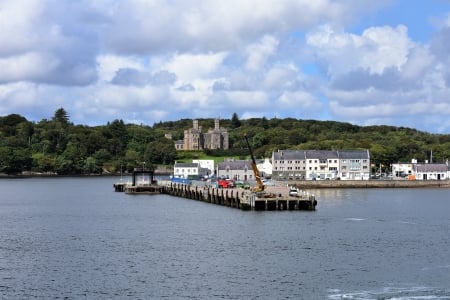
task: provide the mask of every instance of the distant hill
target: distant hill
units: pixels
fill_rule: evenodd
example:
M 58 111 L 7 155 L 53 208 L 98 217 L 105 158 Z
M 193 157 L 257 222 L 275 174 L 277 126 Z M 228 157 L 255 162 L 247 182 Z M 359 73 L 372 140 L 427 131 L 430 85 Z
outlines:
M 148 165 L 172 165 L 182 154 L 175 150 L 174 140 L 182 139 L 184 130 L 191 128 L 193 119 L 185 119 L 156 123 L 152 126 L 126 124 L 121 120 L 115 120 L 102 126 L 90 127 L 71 123 L 68 113 L 61 107 L 50 120 L 44 119 L 38 122 L 31 122 L 22 116 L 17 114 L 0 117 L 0 173 L 14 174 L 22 171 L 51 172 L 61 174 L 102 173 L 103 169 L 113 173 L 121 170 L 129 170 L 144 163 Z M 387 169 L 392 162 L 408 162 L 414 159 L 421 161 L 430 160 L 431 150 L 434 162 L 445 162 L 450 156 L 450 134 L 433 134 L 410 128 L 390 126 L 359 126 L 344 122 L 330 121 L 304 120 L 291 118 L 279 119 L 254 118 L 241 120 L 234 113 L 231 119 L 220 119 L 220 125 L 228 130 L 230 142 L 230 150 L 205 150 L 205 154 L 212 156 L 248 156 L 248 150 L 243 136 L 247 133 L 257 158 L 271 157 L 272 152 L 278 149 L 317 149 L 328 150 L 351 149 L 370 149 L 371 161 L 378 166 L 383 164 Z M 214 127 L 214 118 L 197 119 L 204 130 Z M 172 137 L 172 141 L 164 136 L 169 132 Z

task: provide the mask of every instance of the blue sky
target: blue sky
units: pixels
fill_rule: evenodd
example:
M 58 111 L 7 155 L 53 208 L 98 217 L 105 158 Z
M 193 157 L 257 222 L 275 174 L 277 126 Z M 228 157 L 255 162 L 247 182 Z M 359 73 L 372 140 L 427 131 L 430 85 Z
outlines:
M 254 117 L 311 119 L 343 121 L 359 125 L 383 125 L 404 126 L 434 133 L 450 133 L 450 28 L 450 0 L 385 0 L 373 1 L 351 0 L 190 0 L 157 1 L 137 0 L 62 1 L 58 0 L 0 0 L 0 117 L 17 112 L 32 121 L 51 118 L 56 109 L 64 106 L 74 124 L 101 125 L 118 118 L 131 123 L 152 125 L 156 122 L 192 118 L 230 118 L 234 112 L 242 119 Z

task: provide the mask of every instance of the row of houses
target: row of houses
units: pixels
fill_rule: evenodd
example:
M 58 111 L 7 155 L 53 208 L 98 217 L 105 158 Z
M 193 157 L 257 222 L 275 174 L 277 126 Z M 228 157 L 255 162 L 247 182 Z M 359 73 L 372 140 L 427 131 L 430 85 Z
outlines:
M 271 160 L 267 159 L 258 162 L 258 168 L 261 177 L 269 177 L 278 180 L 334 180 L 338 179 L 347 180 L 368 180 L 370 177 L 370 155 L 368 150 L 331 151 L 321 150 L 283 150 L 274 152 Z M 210 166 L 212 161 L 202 161 L 198 160 L 191 163 L 176 163 L 174 167 L 174 177 L 191 178 L 206 177 L 214 174 L 218 177 L 230 178 L 237 180 L 255 180 L 251 163 L 249 160 L 236 160 L 230 159 L 219 163 L 214 167 Z
M 280 150 L 272 153 L 272 178 L 279 180 L 334 180 L 338 179 L 345 180 L 368 180 L 370 177 L 370 155 L 369 150 L 341 150 L 337 151 L 325 150 Z
M 371 171 L 370 152 L 366 150 L 279 150 L 272 153 L 271 159 L 267 159 L 256 162 L 261 177 L 271 178 L 275 180 L 367 180 L 371 178 Z M 176 163 L 174 167 L 174 177 L 194 179 L 213 176 L 245 181 L 255 179 L 252 168 L 251 161 L 229 159 L 215 165 L 213 160 L 195 160 L 191 163 Z M 450 179 L 450 170 L 449 163 L 419 163 L 415 159 L 410 163 L 399 163 L 391 165 L 393 179 L 403 178 L 413 180 L 445 180 Z

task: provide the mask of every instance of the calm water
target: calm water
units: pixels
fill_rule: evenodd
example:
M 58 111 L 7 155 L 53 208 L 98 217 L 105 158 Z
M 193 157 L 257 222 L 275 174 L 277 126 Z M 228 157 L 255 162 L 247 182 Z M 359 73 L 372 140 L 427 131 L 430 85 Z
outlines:
M 0 298 L 9 299 L 250 299 L 450 299 L 450 189 L 345 189 L 316 191 L 318 202 L 317 212 L 250 212 L 168 196 L 132 196 L 114 192 L 112 185 L 118 178 L 66 178 L 62 179 L 0 179 Z

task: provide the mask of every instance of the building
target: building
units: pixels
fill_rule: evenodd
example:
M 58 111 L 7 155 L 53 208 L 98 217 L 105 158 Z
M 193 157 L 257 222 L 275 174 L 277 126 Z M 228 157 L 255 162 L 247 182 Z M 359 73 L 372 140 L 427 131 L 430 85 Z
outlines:
M 414 171 L 414 164 L 417 164 L 417 161 L 414 160 L 410 163 L 402 163 L 392 164 L 392 171 L 393 177 L 399 177 L 404 178 L 413 175 Z
M 226 161 L 218 163 L 217 168 L 217 177 L 221 178 L 225 178 L 237 180 L 241 181 L 254 180 L 256 179 L 254 175 L 251 162 L 247 160 L 226 160 Z
M 206 176 L 210 176 L 210 175 L 214 174 L 215 168 L 214 164 L 214 160 L 194 160 L 191 162 L 196 163 L 198 163 L 200 166 L 200 168 L 208 170 Z
M 184 136 L 183 140 L 175 141 L 175 148 L 178 150 L 198 150 L 209 149 L 213 150 L 218 149 L 222 149 L 226 150 L 229 149 L 229 138 L 228 133 L 226 129 L 220 126 L 219 119 L 215 119 L 214 124 L 214 128 L 210 129 L 205 133 L 202 132 L 202 128 L 203 127 L 199 126 L 198 120 L 193 120 L 193 128 L 188 129 L 184 131 Z
M 414 166 L 414 179 L 419 180 L 448 180 L 449 178 L 449 168 L 447 164 L 441 163 L 432 163 L 428 164 L 427 163 L 423 164 L 415 164 Z
M 257 162 L 257 167 L 260 173 L 260 176 L 263 178 L 271 178 L 272 174 L 272 164 L 268 158 L 265 158 L 263 161 Z
M 446 180 L 450 179 L 450 170 L 448 162 L 444 163 L 428 163 L 428 160 L 424 163 L 418 163 L 416 159 L 412 159 L 411 163 L 400 163 L 392 164 L 392 171 L 394 178 L 406 178 L 410 180 Z
M 226 150 L 229 149 L 229 139 L 227 130 L 224 128 L 220 127 L 219 120 L 220 119 L 215 119 L 214 125 L 214 129 L 209 129 L 208 132 L 203 134 L 203 148 L 206 149 L 211 149 L 213 150 L 218 149 L 222 149 Z
M 338 173 L 338 177 L 343 180 L 370 180 L 370 155 L 369 150 L 346 150 L 344 151 L 337 151 L 338 156 L 339 160 Z
M 173 176 L 177 178 L 192 179 L 196 179 L 201 178 L 208 175 L 208 169 L 200 167 L 200 163 L 175 163 L 174 168 L 174 172 Z
M 273 166 L 272 173 L 272 178 L 276 180 L 333 180 L 337 179 L 348 180 L 368 180 L 370 177 L 370 154 L 368 150 L 341 150 L 337 151 L 323 150 L 279 150 L 272 153 L 272 162 Z
M 184 131 L 183 148 L 183 150 L 202 150 L 203 148 L 203 141 L 202 128 L 203 127 L 199 126 L 198 120 L 194 120 L 193 123 L 193 128 Z

